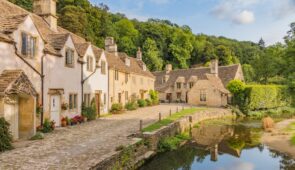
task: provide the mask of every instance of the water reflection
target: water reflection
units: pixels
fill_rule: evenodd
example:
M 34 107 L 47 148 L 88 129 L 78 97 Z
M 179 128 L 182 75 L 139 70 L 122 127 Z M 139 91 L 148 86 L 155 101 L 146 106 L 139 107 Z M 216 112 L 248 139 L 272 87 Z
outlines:
M 174 170 L 178 169 L 189 170 L 258 170 L 276 170 L 280 169 L 287 170 L 295 170 L 295 163 L 293 159 L 285 155 L 269 149 L 265 147 L 259 142 L 262 131 L 259 127 L 259 122 L 240 120 L 238 121 L 228 122 L 218 122 L 203 124 L 198 128 L 192 129 L 191 134 L 193 139 L 194 140 L 187 145 L 175 151 L 162 154 L 156 157 L 144 166 L 141 170 Z M 251 124 L 254 126 L 249 126 Z

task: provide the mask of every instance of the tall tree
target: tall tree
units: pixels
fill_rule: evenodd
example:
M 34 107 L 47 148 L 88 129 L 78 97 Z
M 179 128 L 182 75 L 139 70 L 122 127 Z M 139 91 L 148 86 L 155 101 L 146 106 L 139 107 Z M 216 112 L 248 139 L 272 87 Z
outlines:
M 258 43 L 258 44 L 262 50 L 263 49 L 266 47 L 265 42 L 265 41 L 261 38 Z
M 160 57 L 159 54 L 160 54 L 155 41 L 149 38 L 144 42 L 143 47 L 143 59 L 145 63 L 146 63 L 148 68 L 152 71 L 157 71 L 162 70 L 163 65 L 163 61 Z

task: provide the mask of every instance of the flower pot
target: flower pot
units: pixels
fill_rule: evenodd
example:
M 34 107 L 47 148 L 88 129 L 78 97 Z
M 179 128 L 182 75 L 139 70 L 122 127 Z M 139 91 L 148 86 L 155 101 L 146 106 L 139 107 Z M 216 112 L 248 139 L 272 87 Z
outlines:
M 66 121 L 61 121 L 61 125 L 62 127 L 66 127 L 67 125 L 67 121 L 65 120 Z

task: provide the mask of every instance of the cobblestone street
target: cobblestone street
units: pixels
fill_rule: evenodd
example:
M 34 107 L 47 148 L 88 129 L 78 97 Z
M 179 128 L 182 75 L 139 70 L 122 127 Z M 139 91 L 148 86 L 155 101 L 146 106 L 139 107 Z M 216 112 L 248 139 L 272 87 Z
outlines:
M 139 120 L 142 119 L 145 126 L 153 122 L 157 121 L 159 112 L 163 113 L 163 117 L 168 116 L 170 108 L 174 113 L 177 107 L 182 108 L 182 106 L 174 104 L 168 105 L 162 105 L 140 109 L 119 115 L 115 115 L 99 119 L 95 121 L 76 126 L 64 128 L 59 128 L 52 133 L 45 136 L 45 140 L 35 141 L 24 141 L 15 143 L 16 149 L 9 151 L 0 154 L 0 169 L 26 169 L 30 170 L 41 169 L 87 169 L 98 163 L 105 158 L 111 155 L 115 152 L 115 148 L 121 145 L 132 143 L 132 140 L 128 136 L 135 133 L 139 130 Z

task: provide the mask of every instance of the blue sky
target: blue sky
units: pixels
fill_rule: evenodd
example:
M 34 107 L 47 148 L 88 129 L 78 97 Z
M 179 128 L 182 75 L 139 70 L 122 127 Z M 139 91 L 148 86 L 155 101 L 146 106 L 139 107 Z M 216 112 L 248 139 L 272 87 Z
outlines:
M 194 33 L 204 33 L 210 35 L 223 36 L 240 40 L 248 40 L 256 42 L 262 37 L 268 45 L 273 44 L 279 41 L 283 42 L 282 38 L 289 29 L 289 25 L 291 22 L 295 22 L 295 0 L 89 0 L 94 4 L 104 3 L 110 7 L 110 11 L 124 13 L 129 18 L 136 18 L 139 20 L 144 21 L 150 18 L 168 19 L 169 20 L 180 25 L 187 25 L 191 27 Z

